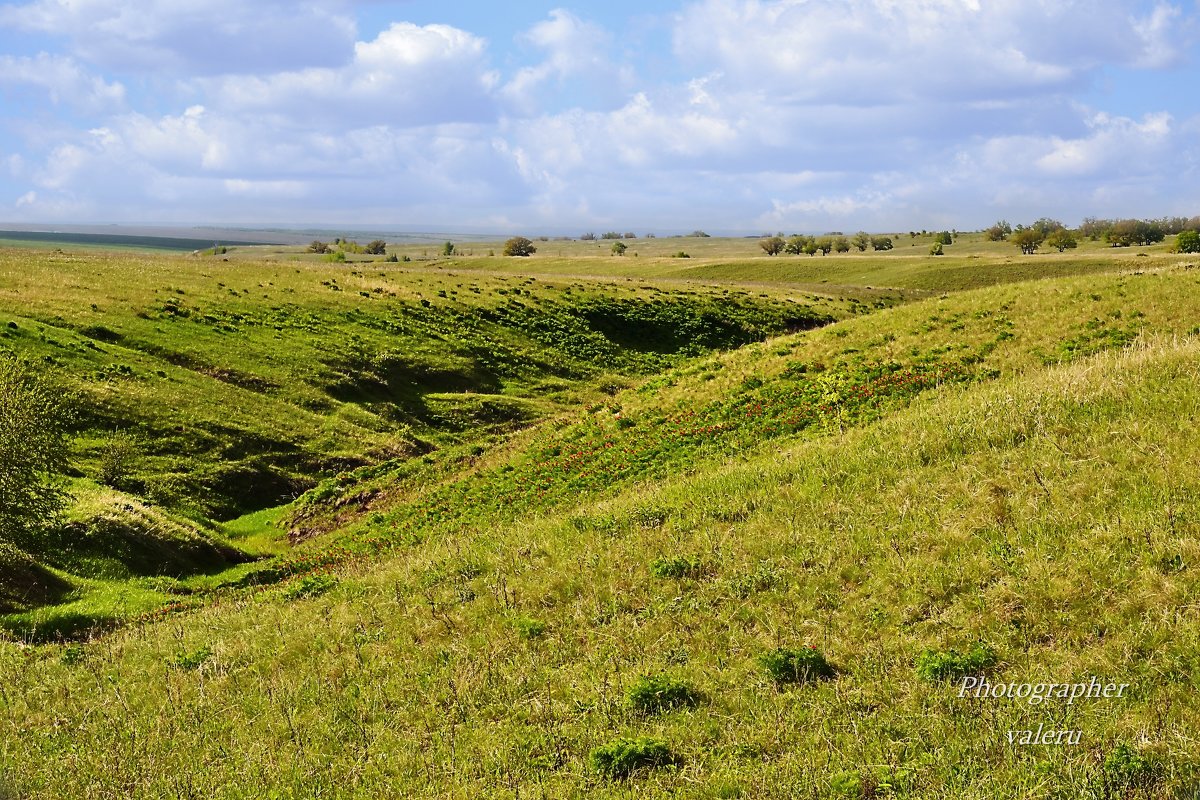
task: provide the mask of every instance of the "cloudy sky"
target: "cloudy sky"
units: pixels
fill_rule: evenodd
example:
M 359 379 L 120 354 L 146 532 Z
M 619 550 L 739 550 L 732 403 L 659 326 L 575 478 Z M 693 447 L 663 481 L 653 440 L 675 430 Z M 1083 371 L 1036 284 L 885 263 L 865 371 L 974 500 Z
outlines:
M 1004 217 L 1018 223 L 1048 214 L 1074 224 L 1085 216 L 1200 215 L 1200 0 L 608 0 L 598 3 L 341 0 L 30 0 L 0 3 L 0 222 L 65 222 L 362 224 L 531 233 L 596 229 L 729 232 L 978 228 Z

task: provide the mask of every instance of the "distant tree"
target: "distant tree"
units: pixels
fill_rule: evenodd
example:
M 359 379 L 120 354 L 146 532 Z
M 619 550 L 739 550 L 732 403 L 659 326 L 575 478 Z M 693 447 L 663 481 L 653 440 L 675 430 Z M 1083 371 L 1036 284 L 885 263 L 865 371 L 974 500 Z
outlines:
M 1113 220 L 1102 219 L 1091 217 L 1087 217 L 1082 222 L 1078 230 L 1080 236 L 1084 236 L 1093 241 L 1100 239 L 1113 225 Z
M 834 248 L 837 253 L 845 253 L 849 251 L 851 246 L 849 241 L 845 235 L 840 235 L 834 238 Z
M 1165 238 L 1165 234 L 1161 227 L 1156 222 L 1132 219 L 1118 220 L 1105 232 L 1105 240 L 1113 247 L 1127 247 L 1133 245 L 1143 246 L 1159 242 Z
M 930 249 L 930 256 L 943 256 L 944 254 L 943 243 L 940 241 L 935 241 L 932 245 Z
M 580 236 L 580 239 L 584 241 L 593 241 L 597 238 L 595 232 L 586 232 Z
M 1021 249 L 1023 254 L 1030 255 L 1036 252 L 1045 239 L 1045 235 L 1037 229 L 1032 227 L 1028 228 L 1018 226 L 1011 236 L 1010 241 Z
M 834 245 L 832 237 L 824 236 L 816 240 L 816 248 L 821 252 L 823 256 L 827 256 L 832 250 Z
M 1200 233 L 1195 230 L 1188 229 L 1180 232 L 1177 237 L 1175 249 L 1177 253 L 1200 253 Z
M 308 247 L 309 252 L 320 254 L 324 254 L 330 251 L 330 246 L 326 243 L 319 240 L 314 240 Z
M 770 256 L 775 256 L 783 252 L 786 246 L 785 240 L 781 237 L 777 235 L 760 240 L 760 247 Z
M 804 252 L 804 249 L 811 238 L 801 234 L 797 234 L 788 238 L 784 247 L 784 251 L 789 254 L 798 255 Z
M 871 245 L 873 250 L 878 251 L 887 251 L 893 249 L 893 243 L 891 238 L 886 236 L 878 236 L 874 237 L 871 237 Z
M 456 254 L 456 247 L 452 242 L 448 241 L 444 243 L 444 244 L 441 250 L 441 254 L 447 257 L 452 256 Z
M 850 243 L 860 252 L 864 252 L 871 243 L 871 238 L 865 231 L 860 231 L 853 236 Z M 915 237 L 915 233 L 910 235 Z
M 647 233 L 644 238 L 649 239 L 653 239 L 657 238 L 655 233 Z
M 508 239 L 505 243 L 503 251 L 504 256 L 524 257 L 528 257 L 536 252 L 536 248 L 530 239 L 518 236 Z
M 636 239 L 637 237 L 636 233 L 632 232 L 624 232 L 624 238 L 629 240 Z
M 819 249 L 816 238 L 808 237 L 803 245 L 802 252 L 810 256 L 814 256 Z
M 701 230 L 696 230 L 689 234 L 690 237 L 703 238 L 709 238 L 709 234 Z
M 1074 249 L 1078 246 L 1078 242 L 1074 234 L 1069 230 L 1065 228 L 1059 228 L 1049 233 L 1045 240 L 1045 244 L 1049 247 L 1056 248 L 1060 253 L 1068 249 Z
M 7 354 L 0 354 L 0 533 L 17 537 L 34 533 L 64 507 L 67 497 L 60 481 L 66 470 L 69 450 L 66 438 L 70 416 L 62 392 L 49 385 L 30 364 Z
M 601 238 L 607 240 L 622 239 L 622 234 L 615 231 L 609 231 L 602 234 Z
M 1005 220 L 999 220 L 998 222 L 984 231 L 985 238 L 989 241 L 997 242 L 1005 240 L 1013 231 L 1012 226 Z
M 612 254 L 618 256 L 623 256 L 627 249 L 627 245 L 622 241 L 615 241 L 612 245 L 611 250 Z
M 364 252 L 371 255 L 386 255 L 386 241 L 377 239 L 372 241 L 365 246 Z
M 1044 239 L 1054 232 L 1066 228 L 1061 221 L 1043 217 L 1034 222 L 1030 227 L 1041 233 Z
M 942 231 L 935 235 L 934 243 L 946 246 L 952 245 L 954 240 L 953 235 L 950 231 Z

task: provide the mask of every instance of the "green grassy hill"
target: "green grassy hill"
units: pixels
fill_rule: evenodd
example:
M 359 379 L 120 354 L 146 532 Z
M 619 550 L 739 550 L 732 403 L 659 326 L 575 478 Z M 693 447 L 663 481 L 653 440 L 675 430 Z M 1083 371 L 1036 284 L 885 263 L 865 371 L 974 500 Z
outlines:
M 658 355 L 633 346 L 667 330 L 637 327 L 694 303 L 728 302 L 721 290 L 648 283 L 625 293 L 601 280 L 568 303 L 564 287 L 542 299 L 536 319 L 582 319 L 616 348 L 562 376 L 554 399 L 509 383 L 488 395 L 545 404 L 513 428 L 437 424 L 407 415 L 405 434 L 435 446 L 375 459 L 323 479 L 288 508 L 260 511 L 220 531 L 266 559 L 166 582 L 108 562 L 104 592 L 127 592 L 129 608 L 156 608 L 137 591 L 174 599 L 150 621 L 77 644 L 0 643 L 0 794 L 58 796 L 798 797 L 1187 797 L 1197 778 L 1196 664 L 1197 444 L 1189 434 L 1200 409 L 1200 276 L 1184 262 L 1163 253 L 1128 265 L 1113 259 L 1102 272 L 951 292 L 961 273 L 947 264 L 935 296 L 893 308 L 805 301 L 837 323 L 760 342 L 712 341 L 708 356 L 681 343 Z M 10 549 L 0 551 L 5 570 L 45 594 L 8 621 L 25 635 L 73 615 L 68 573 Z M 957 680 L 967 674 L 999 683 L 1128 683 L 1121 698 L 1067 701 L 960 698 Z M 174 511 L 93 487 L 75 514 L 93 520 L 115 504 L 163 528 L 193 546 L 205 527 Z M 741 312 L 777 325 L 795 290 L 787 281 L 739 297 Z M 1008 740 L 1040 727 L 1078 736 L 1076 745 L 1021 746 Z M 469 400 L 445 384 L 420 393 L 424 406 Z M 506 289 L 504 275 L 462 275 L 447 280 Z M 359 397 L 340 401 L 382 420 L 386 405 Z M 660 312 L 628 306 L 653 295 Z

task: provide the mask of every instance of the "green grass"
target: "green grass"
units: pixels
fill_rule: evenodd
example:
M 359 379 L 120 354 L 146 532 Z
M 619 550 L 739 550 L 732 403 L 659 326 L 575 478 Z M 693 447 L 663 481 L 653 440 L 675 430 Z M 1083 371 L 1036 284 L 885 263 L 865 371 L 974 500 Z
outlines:
M 639 369 L 537 379 L 559 394 L 536 418 L 480 435 L 512 409 L 486 396 L 543 403 L 541 394 L 493 390 L 451 424 L 421 428 L 437 450 L 359 466 L 320 482 L 293 505 L 240 518 L 211 533 L 269 558 L 216 576 L 142 577 L 96 587 L 131 609 L 151 600 L 138 592 L 181 591 L 168 619 L 122 628 L 76 645 L 0 643 L 0 774 L 17 796 L 242 796 L 615 797 L 1183 797 L 1200 775 L 1194 674 L 1200 527 L 1196 442 L 1179 432 L 1200 414 L 1200 277 L 1166 255 L 1150 255 L 1146 267 L 996 285 L 853 315 L 829 326 Z M 1132 687 L 1125 698 L 1066 703 L 959 697 L 956 678 L 969 672 L 996 682 L 1077 682 L 1093 675 Z M 1079 747 L 1014 747 L 1007 734 L 1044 726 L 1081 732 Z M 274 551 L 285 527 L 299 544 Z M 593 288 L 608 304 L 631 296 Z M 955 281 L 949 246 L 945 281 Z

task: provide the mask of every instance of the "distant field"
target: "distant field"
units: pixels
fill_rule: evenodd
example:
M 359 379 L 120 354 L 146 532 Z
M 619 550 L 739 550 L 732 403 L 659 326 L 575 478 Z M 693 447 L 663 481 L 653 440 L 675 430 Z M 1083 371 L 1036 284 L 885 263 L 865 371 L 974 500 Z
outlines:
M 15 230 L 0 230 L 0 246 L 27 244 L 86 246 L 108 249 L 130 249 L 187 252 L 212 248 L 223 243 L 212 239 L 190 239 L 153 236 L 141 236 L 113 234 L 21 231 Z M 225 244 L 229 246 L 249 246 L 270 244 L 265 242 L 237 242 L 236 245 Z

